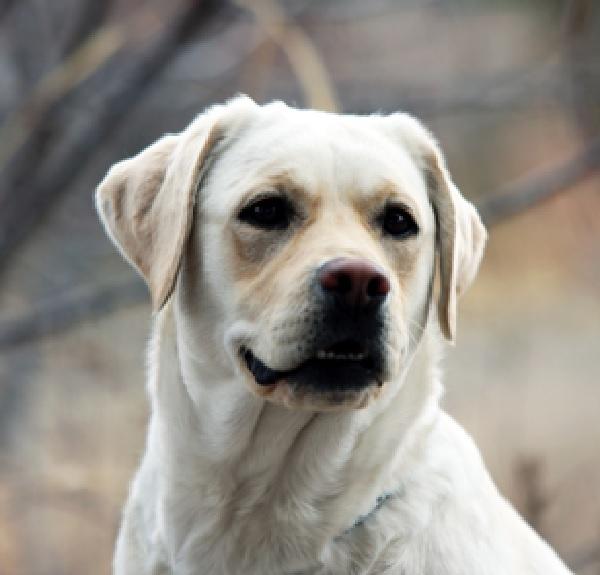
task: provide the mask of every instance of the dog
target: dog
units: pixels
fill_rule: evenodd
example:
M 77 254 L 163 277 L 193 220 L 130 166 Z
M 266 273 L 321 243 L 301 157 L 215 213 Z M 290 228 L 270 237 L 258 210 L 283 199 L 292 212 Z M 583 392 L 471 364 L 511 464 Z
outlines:
M 112 167 L 96 191 L 96 205 L 108 235 L 148 285 L 156 318 L 149 349 L 148 388 L 152 411 L 145 452 L 125 506 L 114 558 L 115 575 L 357 574 L 450 575 L 554 575 L 570 573 L 558 557 L 498 493 L 471 438 L 439 405 L 442 387 L 437 367 L 445 340 L 455 340 L 457 300 L 475 277 L 487 237 L 477 212 L 452 182 L 439 146 L 425 127 L 408 114 L 356 116 L 295 109 L 279 102 L 261 106 L 241 95 L 200 115 L 181 134 L 165 136 L 139 154 Z

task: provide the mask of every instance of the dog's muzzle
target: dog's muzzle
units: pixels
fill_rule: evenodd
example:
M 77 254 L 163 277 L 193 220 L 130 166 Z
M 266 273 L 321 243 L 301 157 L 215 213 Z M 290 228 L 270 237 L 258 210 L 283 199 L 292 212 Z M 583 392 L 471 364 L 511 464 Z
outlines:
M 371 385 L 382 386 L 385 370 L 384 344 L 385 340 L 384 305 L 390 289 L 389 280 L 381 269 L 366 260 L 345 258 L 338 258 L 328 262 L 317 271 L 313 285 L 318 312 L 314 317 L 315 337 L 311 355 L 294 368 L 285 371 L 272 369 L 252 352 L 248 347 L 242 347 L 240 353 L 248 369 L 259 386 L 273 386 L 284 381 L 296 388 L 311 389 L 316 392 L 343 392 L 363 389 Z

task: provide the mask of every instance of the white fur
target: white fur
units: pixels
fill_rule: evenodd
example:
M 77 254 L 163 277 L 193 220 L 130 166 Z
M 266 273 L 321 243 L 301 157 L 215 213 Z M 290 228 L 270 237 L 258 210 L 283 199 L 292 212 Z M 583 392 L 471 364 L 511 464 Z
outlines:
M 525 523 L 496 490 L 470 437 L 438 406 L 442 389 L 437 370 L 442 338 L 432 312 L 425 327 L 417 325 L 431 302 L 435 224 L 424 181 L 410 155 L 372 129 L 382 118 L 357 119 L 291 110 L 279 104 L 246 112 L 245 139 L 231 140 L 212 166 L 201 190 L 197 219 L 172 299 L 157 313 L 149 352 L 148 387 L 152 409 L 145 455 L 131 488 L 116 548 L 114 567 L 115 575 L 222 575 L 253 574 L 556 575 L 570 573 L 553 552 Z M 302 175 L 306 189 L 327 189 L 333 195 L 370 187 L 382 175 L 402 184 L 419 215 L 423 237 L 417 262 L 409 277 L 393 282 L 394 355 L 389 379 L 380 394 L 363 409 L 332 411 L 288 408 L 251 393 L 235 352 L 239 341 L 250 341 L 277 365 L 293 365 L 304 352 L 275 346 L 273 340 L 274 326 L 296 339 L 302 335 L 292 316 L 305 308 L 281 309 L 264 319 L 253 317 L 236 297 L 230 250 L 223 234 L 240 191 L 252 185 L 253 173 L 267 171 L 272 163 Z M 336 253 L 365 254 L 390 270 L 391 253 L 354 234 L 345 235 L 332 226 L 324 249 L 305 265 L 312 266 Z M 284 126 L 310 125 L 314 133 L 308 142 L 286 140 Z M 299 300 L 305 285 L 291 280 L 286 302 Z M 281 147 L 271 154 L 262 153 L 275 133 L 281 132 Z M 370 515 L 379 494 L 394 493 L 380 508 Z M 364 131 L 353 149 L 343 147 L 351 133 L 359 133 Z M 331 204 L 331 218 L 343 213 L 343 204 Z M 201 278 L 193 262 L 202 255 Z M 358 518 L 367 515 L 363 523 L 353 527 Z

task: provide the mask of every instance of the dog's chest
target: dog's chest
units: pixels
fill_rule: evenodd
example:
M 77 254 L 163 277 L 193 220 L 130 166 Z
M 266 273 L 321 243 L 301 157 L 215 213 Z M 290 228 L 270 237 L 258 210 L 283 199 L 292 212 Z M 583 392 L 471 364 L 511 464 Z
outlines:
M 236 485 L 235 491 L 216 489 L 214 485 L 209 488 L 167 496 L 164 506 L 165 512 L 165 526 L 170 548 L 175 551 L 178 573 L 197 573 L 197 566 L 202 565 L 206 573 L 222 574 L 249 573 L 313 573 L 328 539 L 324 531 L 314 510 L 310 514 L 305 510 L 304 515 L 290 503 L 278 503 L 276 493 L 259 495 L 260 488 L 255 485 Z

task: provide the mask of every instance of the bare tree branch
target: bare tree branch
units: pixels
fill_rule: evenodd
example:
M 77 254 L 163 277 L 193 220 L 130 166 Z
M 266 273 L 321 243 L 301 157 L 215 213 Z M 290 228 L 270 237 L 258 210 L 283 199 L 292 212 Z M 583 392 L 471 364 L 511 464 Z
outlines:
M 592 14 L 594 8 L 592 0 L 567 0 L 562 24 L 564 40 L 563 55 L 563 62 L 564 74 L 567 78 L 566 89 L 569 103 L 584 140 L 587 140 L 598 131 L 598 116 L 596 112 L 597 104 L 600 93 L 598 82 L 585 72 L 580 63 L 590 59 L 591 55 L 595 53 L 594 41 L 590 34 Z
M 62 48 L 63 54 L 68 55 L 80 47 L 81 42 L 86 40 L 97 28 L 101 26 L 113 3 L 113 0 L 104 0 L 100 2 L 96 0 L 88 0 L 81 5 L 75 22 L 71 31 Z
M 590 176 L 600 168 L 600 137 L 597 137 L 580 153 L 551 170 L 541 172 L 531 175 L 520 181 L 506 186 L 481 201 L 478 206 L 479 211 L 486 225 L 491 226 L 522 212 L 560 193 L 568 190 L 578 183 Z
M 4 169 L 14 154 L 40 129 L 53 106 L 90 76 L 125 44 L 126 32 L 123 26 L 113 25 L 104 27 L 97 33 L 89 37 L 58 67 L 45 76 L 22 103 L 0 126 L 0 170 Z
M 119 66 L 119 73 L 110 75 L 110 81 L 103 75 L 96 87 L 103 89 L 96 96 L 97 102 L 93 109 L 80 122 L 72 122 L 64 110 L 53 108 L 40 124 L 31 146 L 26 146 L 15 157 L 2 182 L 5 189 L 0 191 L 0 270 L 19 244 L 42 218 L 47 209 L 75 178 L 91 156 L 127 112 L 139 99 L 149 85 L 161 72 L 178 51 L 180 46 L 223 6 L 213 0 L 188 0 L 171 21 Z M 52 136 L 56 133 L 61 133 L 60 142 Z
M 77 291 L 38 305 L 25 315 L 12 319 L 3 319 L 0 323 L 0 350 L 9 348 L 50 335 L 61 332 L 73 326 L 92 319 L 103 316 L 117 309 L 142 302 L 148 298 L 146 288 L 140 280 L 129 282 Z
M 268 36 L 277 43 L 286 55 L 306 97 L 306 103 L 308 107 L 329 111 L 336 111 L 339 107 L 335 88 L 319 53 L 311 40 L 302 28 L 290 22 L 277 0 L 236 0 L 238 4 L 253 12 L 258 22 Z
M 7 12 L 11 9 L 13 4 L 14 4 L 15 0 L 0 0 L 0 21 L 3 19 Z

